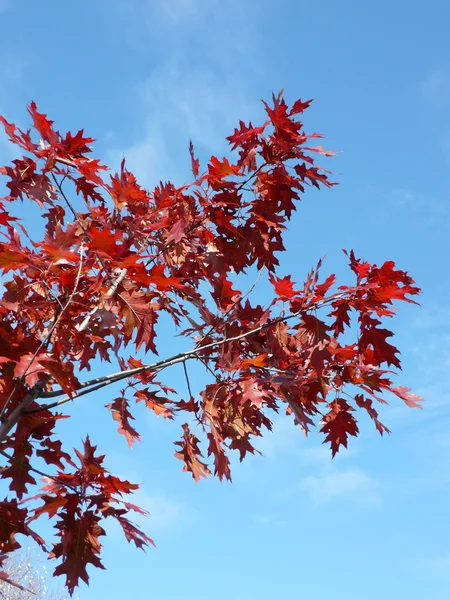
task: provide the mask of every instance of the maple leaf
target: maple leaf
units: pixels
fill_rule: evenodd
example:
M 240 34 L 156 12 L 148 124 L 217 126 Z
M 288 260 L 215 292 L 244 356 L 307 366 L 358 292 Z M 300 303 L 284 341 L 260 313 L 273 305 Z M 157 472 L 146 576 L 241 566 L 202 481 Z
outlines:
M 151 269 L 149 274 L 151 282 L 160 290 L 167 290 L 171 288 L 178 289 L 182 289 L 186 286 L 181 282 L 180 278 L 174 277 L 169 277 L 164 275 L 165 265 L 156 265 Z
M 239 125 L 239 129 L 235 128 L 233 135 L 226 138 L 232 146 L 232 150 L 234 150 L 239 146 L 243 146 L 250 142 L 257 143 L 260 135 L 263 134 L 268 122 L 266 122 L 263 126 L 257 127 L 252 126 L 251 121 L 247 127 L 244 122 L 240 121 Z
M 87 511 L 79 516 L 67 514 L 64 520 L 60 520 L 57 525 L 60 532 L 61 541 L 53 546 L 50 558 L 62 558 L 61 562 L 53 572 L 54 576 L 65 575 L 67 587 L 71 596 L 79 583 L 80 578 L 87 584 L 89 580 L 86 567 L 89 563 L 100 569 L 105 568 L 98 557 L 101 547 L 99 537 L 105 535 L 105 531 L 99 524 L 100 517 L 96 516 L 92 511 Z
M 385 362 L 389 365 L 393 365 L 400 368 L 400 361 L 396 355 L 399 350 L 385 340 L 394 335 L 390 330 L 373 327 L 362 329 L 359 341 L 359 350 L 362 354 L 367 350 L 369 346 L 373 348 L 373 355 L 377 365 Z
M 0 478 L 5 479 L 11 479 L 9 486 L 10 490 L 15 492 L 17 498 L 22 499 L 25 493 L 27 493 L 30 485 L 36 484 L 36 480 L 32 475 L 28 467 L 29 459 L 32 454 L 32 448 L 30 444 L 16 444 L 13 456 L 9 462 L 9 466 L 5 467 L 0 470 Z
M 270 281 L 272 284 L 279 299 L 284 300 L 290 300 L 299 293 L 294 289 L 295 283 L 291 281 L 291 276 L 286 276 L 283 278 L 278 278 L 270 274 L 269 277 Z
M 124 435 L 130 448 L 132 447 L 135 441 L 142 441 L 138 433 L 130 424 L 130 420 L 134 420 L 134 418 L 128 409 L 129 405 L 128 401 L 122 397 L 118 397 L 111 403 L 107 405 L 107 408 L 111 410 L 113 419 L 119 423 L 118 432 Z
M 184 463 L 183 471 L 189 471 L 197 483 L 202 477 L 206 478 L 211 473 L 207 465 L 198 458 L 203 456 L 198 448 L 199 440 L 195 435 L 190 432 L 188 423 L 182 424 L 183 433 L 182 440 L 174 443 L 181 448 L 173 455 Z
M 93 479 L 97 475 L 105 473 L 105 468 L 101 465 L 104 459 L 104 455 L 95 456 L 95 452 L 98 447 L 91 444 L 89 436 L 86 436 L 83 445 L 84 452 L 83 453 L 75 449 L 75 453 L 80 461 L 85 476 L 89 479 Z
M 8 249 L 6 245 L 0 242 L 0 268 L 2 268 L 5 273 L 11 270 L 19 268 L 17 267 L 28 266 L 30 263 L 30 254 L 16 250 L 12 250 Z
M 59 147 L 63 153 L 75 159 L 81 157 L 85 154 L 92 152 L 90 145 L 95 141 L 93 138 L 88 137 L 84 137 L 84 130 L 80 129 L 74 136 L 68 131 L 66 135 L 60 142 Z
M 133 207 L 136 203 L 148 203 L 149 199 L 147 194 L 138 184 L 134 175 L 125 168 L 125 159 L 123 159 L 121 165 L 121 172 L 111 177 L 111 186 L 108 186 L 108 190 L 116 206 L 120 208 L 127 206 Z
M 189 146 L 189 151 L 191 159 L 192 172 L 195 179 L 197 179 L 199 175 L 199 162 L 198 158 L 195 158 L 194 151 L 194 147 L 192 141 L 190 141 Z
M 291 109 L 289 113 L 290 116 L 296 114 L 302 113 L 303 112 L 310 106 L 313 101 L 313 99 L 312 99 L 305 101 L 298 99 L 293 104 Z
M 345 326 L 350 327 L 350 314 L 351 306 L 349 302 L 345 300 L 339 299 L 332 302 L 333 311 L 332 309 L 329 316 L 334 317 L 334 320 L 331 324 L 329 328 L 336 336 L 344 332 Z
M 39 498 L 44 502 L 43 505 L 35 509 L 32 516 L 29 520 L 30 522 L 36 519 L 42 515 L 42 514 L 47 513 L 49 518 L 51 518 L 56 515 L 61 508 L 67 504 L 68 500 L 65 496 L 57 496 L 59 495 L 52 496 L 43 494 Z
M 243 361 L 242 362 L 240 366 L 244 369 L 252 366 L 255 367 L 263 367 L 267 365 L 269 356 L 266 352 L 262 354 L 257 356 L 252 359 L 247 359 Z
M 45 548 L 43 539 L 28 526 L 29 515 L 27 508 L 19 504 L 16 498 L 11 499 L 5 498 L 0 502 L 0 547 L 2 552 L 11 552 L 21 547 L 20 543 L 16 540 L 16 535 L 20 535 L 32 537 L 37 544 L 43 548 Z
M 29 113 L 32 118 L 34 126 L 41 136 L 43 140 L 47 142 L 51 145 L 57 145 L 60 139 L 59 133 L 53 130 L 53 121 L 48 120 L 46 115 L 37 111 L 37 107 L 35 102 L 31 102 L 28 108 Z
M 411 389 L 407 387 L 402 386 L 398 386 L 390 389 L 392 392 L 399 397 L 411 408 L 422 408 L 421 403 L 423 400 L 421 397 L 415 394 L 411 393 Z
M 222 445 L 223 441 L 218 431 L 218 430 L 211 421 L 210 426 L 210 432 L 206 435 L 209 441 L 208 450 L 208 456 L 214 455 L 214 474 L 219 477 L 219 480 L 222 481 L 224 477 L 229 481 L 232 481 L 231 477 L 230 464 L 229 458 L 228 458 Z
M 140 530 L 132 523 L 127 519 L 123 517 L 119 517 L 117 520 L 121 526 L 126 538 L 128 542 L 134 542 L 137 548 L 143 549 L 145 545 L 152 544 L 155 548 L 156 546 L 153 540 Z
M 365 397 L 361 394 L 355 394 L 355 401 L 358 407 L 365 409 L 374 422 L 378 432 L 382 435 L 385 433 L 390 433 L 390 431 L 378 418 L 378 412 L 373 408 L 373 404 L 371 400 Z
M 259 408 L 261 408 L 263 404 L 265 399 L 267 399 L 267 392 L 259 387 L 257 378 L 249 377 L 240 382 L 240 388 L 242 396 L 242 401 L 245 402 L 247 401 Z
M 131 294 L 127 292 L 121 292 L 117 297 L 122 301 L 118 312 L 125 318 L 124 328 L 124 332 L 128 339 L 137 328 L 136 339 L 136 344 L 138 349 L 144 343 L 147 351 L 151 351 L 157 355 L 157 350 L 154 342 L 156 334 L 155 327 L 158 317 L 156 304 L 150 300 L 149 296 L 144 293 L 139 293 Z
M 330 442 L 332 457 L 336 455 L 341 445 L 347 448 L 348 435 L 357 436 L 359 431 L 356 421 L 351 413 L 354 409 L 351 408 L 345 400 L 341 398 L 337 398 L 334 402 L 328 404 L 330 411 L 324 416 L 323 420 L 324 424 L 320 431 L 326 434 L 324 442 Z
M 119 243 L 121 237 L 119 232 L 113 232 L 107 228 L 101 229 L 94 225 L 89 232 L 90 241 L 86 244 L 88 248 L 94 250 L 103 256 L 117 259 L 124 253 L 125 247 L 123 243 Z
M 214 278 L 212 282 L 214 290 L 211 294 L 214 300 L 220 309 L 224 311 L 228 310 L 231 305 L 238 299 L 242 292 L 233 289 L 232 284 L 224 275 L 220 275 L 216 278 Z
M 57 359 L 53 357 L 42 359 L 40 359 L 40 363 L 55 379 L 66 393 L 70 396 L 79 386 L 79 382 L 77 378 L 74 374 L 74 365 L 70 362 L 66 362 L 62 363 Z
M 46 437 L 41 442 L 41 449 L 37 449 L 36 454 L 44 459 L 46 463 L 55 465 L 63 471 L 64 467 L 62 462 L 63 458 L 69 465 L 75 466 L 69 454 L 62 450 L 62 442 L 59 440 L 53 440 Z
M 228 176 L 239 176 L 241 173 L 240 168 L 231 164 L 226 157 L 220 160 L 216 157 L 212 156 L 209 163 L 208 168 L 208 178 L 211 186 L 214 188 L 214 184 L 221 182 Z
M 184 236 L 186 231 L 187 225 L 187 220 L 183 217 L 177 221 L 170 230 L 167 239 L 167 244 L 174 242 L 178 243 Z
M 23 132 L 12 123 L 9 123 L 4 117 L 0 115 L 0 121 L 3 125 L 6 133 L 9 139 L 13 144 L 17 144 L 20 148 L 31 152 L 39 147 L 33 143 L 29 132 Z
M 313 301 L 314 303 L 321 299 L 325 297 L 330 288 L 334 283 L 336 279 L 336 275 L 333 274 L 326 278 L 326 280 L 322 283 L 317 285 L 315 289 L 315 295 Z
M 161 415 L 165 418 L 173 419 L 173 412 L 171 408 L 167 405 L 172 403 L 169 399 L 158 396 L 158 395 L 155 391 L 151 391 L 147 389 L 139 390 L 134 393 L 137 402 L 144 400 L 146 407 L 150 409 L 158 415 Z

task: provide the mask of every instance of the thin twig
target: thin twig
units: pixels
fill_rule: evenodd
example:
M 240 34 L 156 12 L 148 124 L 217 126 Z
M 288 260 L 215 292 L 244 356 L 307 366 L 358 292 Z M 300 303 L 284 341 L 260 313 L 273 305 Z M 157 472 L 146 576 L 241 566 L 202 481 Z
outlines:
M 14 387 L 4 405 L 0 413 L 0 420 L 1 420 L 12 398 L 26 376 L 33 363 L 39 354 L 43 347 L 47 346 L 56 327 L 67 309 L 71 303 L 78 287 L 82 269 L 84 246 L 82 243 L 80 249 L 80 258 L 78 270 L 73 289 L 66 303 L 57 316 L 49 330 L 45 338 L 41 342 L 30 360 L 28 365 L 25 370 L 17 380 Z
M 209 336 L 221 323 L 225 321 L 226 317 L 236 308 L 238 302 L 241 302 L 252 293 L 258 283 L 264 269 L 264 267 L 258 271 L 257 278 L 249 290 L 245 294 L 240 296 L 236 302 L 232 304 L 230 308 L 217 320 L 203 336 L 203 340 Z M 201 339 L 200 341 L 197 343 L 201 343 Z
M 220 377 L 214 372 L 208 364 L 206 360 L 202 357 L 200 356 L 195 357 L 200 361 L 209 372 L 213 375 L 217 382 L 221 381 Z
M 59 406 L 76 398 L 129 377 L 148 371 L 160 370 L 188 360 L 199 358 L 198 353 L 206 351 L 230 343 L 244 339 L 259 332 L 274 326 L 278 323 L 287 321 L 297 317 L 302 314 L 322 307 L 337 299 L 344 297 L 346 295 L 342 293 L 335 294 L 310 307 L 298 311 L 290 315 L 277 318 L 260 326 L 238 335 L 230 338 L 225 338 L 185 352 L 176 355 L 170 358 L 166 359 L 147 365 L 96 378 L 80 384 L 81 391 L 70 396 L 66 396 L 53 403 L 42 405 L 38 408 L 36 408 L 26 411 L 28 413 L 34 413 L 43 410 L 47 410 Z M 49 398 L 64 394 L 63 390 L 55 390 L 55 391 L 41 394 L 41 398 Z
M 60 194 L 68 207 L 72 213 L 75 219 L 83 232 L 87 242 L 91 242 L 92 240 L 89 234 L 85 228 L 78 215 L 70 202 L 67 197 L 62 187 L 61 183 L 57 180 L 56 176 L 52 173 L 52 178 L 59 191 Z M 105 264 L 102 262 L 102 258 L 98 256 L 100 262 L 105 270 L 106 268 Z
M 0 454 L 1 454 L 9 460 L 21 465 L 28 470 L 36 473 L 53 481 L 57 483 L 73 490 L 78 494 L 78 490 L 73 486 L 67 483 L 62 481 L 55 477 L 41 471 L 22 461 L 2 450 L 0 450 Z
M 127 269 L 122 269 L 108 291 L 106 297 L 112 297 L 116 291 L 118 287 L 126 277 L 127 273 Z M 146 269 L 158 259 L 163 254 L 177 243 L 175 240 L 173 240 L 167 244 L 143 265 Z M 86 316 L 82 323 L 77 328 L 78 331 L 84 331 L 88 326 L 91 319 L 99 310 L 99 306 L 97 304 Z M 74 215 L 86 235 L 88 235 L 73 208 L 64 193 L 59 183 L 53 175 L 56 184 L 62 196 Z M 184 237 L 188 236 L 193 231 L 204 224 L 208 219 L 209 217 L 206 216 L 196 222 L 184 232 Z M 245 181 L 236 188 L 239 191 L 256 176 L 263 167 L 267 164 L 263 163 Z M 98 257 L 101 264 L 106 269 L 100 257 Z M 145 243 L 150 235 L 148 234 L 143 243 Z
M 118 287 L 126 277 L 127 273 L 127 269 L 121 269 L 117 274 L 116 278 L 113 282 L 105 295 L 106 299 L 112 297 L 115 293 Z M 80 332 L 84 331 L 87 327 L 92 317 L 96 314 L 99 309 L 99 304 L 91 310 L 80 325 L 75 328 Z
M 61 184 L 57 179 L 53 173 L 52 177 L 62 197 L 85 235 L 87 241 L 91 241 L 91 238 L 69 200 L 68 199 L 63 189 Z M 121 269 L 116 279 L 112 281 L 111 285 L 105 297 L 111 297 L 115 292 L 120 283 L 125 279 L 127 271 L 125 269 Z M 84 331 L 87 327 L 93 315 L 99 310 L 99 306 L 97 306 L 90 311 L 81 324 L 75 328 L 79 331 Z M 107 266 L 100 255 L 96 253 L 97 258 L 105 271 L 108 272 Z
M 193 397 L 188 374 L 186 363 L 186 361 L 185 361 L 181 364 L 183 364 L 183 368 L 187 385 L 189 396 L 191 398 Z

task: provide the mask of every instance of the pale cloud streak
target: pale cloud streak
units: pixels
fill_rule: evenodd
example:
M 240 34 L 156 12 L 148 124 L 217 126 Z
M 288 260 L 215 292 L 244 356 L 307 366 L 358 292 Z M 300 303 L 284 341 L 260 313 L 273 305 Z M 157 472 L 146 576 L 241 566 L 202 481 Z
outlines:
M 113 151 L 111 158 L 116 166 L 122 155 L 126 157 L 129 167 L 144 185 L 150 186 L 158 183 L 160 179 L 173 179 L 177 183 L 184 183 L 179 178 L 190 178 L 190 160 L 188 152 L 189 139 L 193 141 L 196 150 L 208 154 L 226 151 L 225 137 L 231 133 L 241 114 L 250 114 L 253 108 L 238 85 L 226 74 L 220 77 L 211 70 L 206 70 L 193 67 L 188 73 L 174 63 L 155 72 L 139 85 L 138 92 L 139 112 L 142 116 L 142 133 L 129 145 Z
M 391 191 L 391 197 L 396 207 L 401 210 L 413 211 L 422 215 L 421 222 L 423 226 L 432 226 L 442 221 L 442 219 L 448 219 L 450 212 L 448 200 L 426 195 L 405 187 L 406 188 L 396 188 Z
M 122 156 L 126 156 L 129 167 L 145 185 L 150 187 L 162 180 L 172 179 L 177 184 L 191 178 L 188 145 L 190 138 L 201 158 L 208 159 L 211 154 L 220 154 L 227 151 L 226 136 L 232 133 L 240 118 L 250 120 L 256 113 L 264 118 L 259 102 L 255 102 L 250 92 L 253 81 L 261 72 L 261 61 L 256 60 L 257 46 L 257 30 L 255 26 L 255 15 L 251 15 L 251 4 L 243 4 L 233 0 L 226 4 L 215 0 L 207 2 L 180 0 L 173 2 L 132 2 L 116 4 L 116 8 L 124 17 L 126 10 L 128 27 L 134 32 L 129 44 L 142 46 L 142 51 L 151 45 L 157 55 L 149 62 L 149 70 L 135 88 L 132 101 L 139 132 L 126 144 L 116 143 L 109 159 L 117 166 Z M 159 48 L 164 48 L 164 52 L 159 53 Z
M 447 63 L 438 67 L 432 68 L 418 84 L 419 92 L 427 104 L 433 111 L 433 118 L 440 120 L 440 145 L 446 161 L 450 164 L 450 131 L 448 123 L 448 111 L 450 107 L 450 64 Z
M 340 469 L 329 467 L 319 474 L 314 476 L 307 476 L 299 483 L 299 489 L 303 492 L 307 493 L 313 502 L 323 504 L 335 501 L 341 499 L 354 502 L 365 505 L 371 505 L 378 504 L 380 500 L 376 482 L 361 469 L 353 468 Z

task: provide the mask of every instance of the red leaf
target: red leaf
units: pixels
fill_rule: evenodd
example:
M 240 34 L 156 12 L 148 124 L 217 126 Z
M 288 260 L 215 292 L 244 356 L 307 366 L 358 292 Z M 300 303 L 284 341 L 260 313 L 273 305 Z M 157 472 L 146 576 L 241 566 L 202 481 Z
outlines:
M 28 266 L 30 263 L 30 254 L 22 252 L 15 250 L 8 249 L 7 244 L 0 243 L 0 268 L 3 269 L 4 273 L 16 269 L 20 267 Z
M 183 471 L 189 471 L 197 483 L 202 477 L 206 477 L 211 474 L 211 473 L 208 467 L 199 457 L 203 457 L 198 447 L 199 439 L 189 431 L 189 425 L 186 423 L 182 425 L 183 431 L 183 435 L 182 440 L 174 444 L 180 448 L 174 455 L 177 458 L 183 461 L 184 463 Z
M 46 368 L 48 372 L 52 375 L 62 388 L 68 395 L 72 395 L 79 387 L 79 382 L 77 378 L 74 374 L 74 364 L 70 362 L 66 362 L 62 363 L 54 358 L 50 358 L 46 359 L 40 359 L 40 364 Z
M 169 290 L 170 288 L 179 289 L 184 289 L 184 284 L 182 283 L 180 278 L 167 276 L 164 275 L 165 267 L 164 265 L 155 265 L 150 271 L 150 280 L 158 289 L 163 290 Z
M 229 460 L 222 445 L 222 439 L 216 427 L 211 423 L 210 427 L 211 431 L 207 435 L 209 441 L 208 452 L 208 456 L 214 455 L 214 474 L 222 481 L 224 477 L 229 481 L 231 481 L 230 461 Z
M 128 401 L 122 397 L 118 397 L 111 403 L 107 405 L 107 408 L 111 410 L 113 419 L 119 423 L 118 432 L 124 435 L 130 448 L 132 447 L 135 441 L 141 441 L 140 435 L 138 433 L 130 424 L 130 420 L 134 420 L 134 418 L 128 409 L 129 405 Z
M 137 548 L 142 548 L 149 543 L 156 547 L 156 546 L 153 540 L 140 530 L 128 520 L 120 516 L 117 520 L 121 526 L 128 542 L 134 542 Z
M 173 411 L 170 406 L 166 406 L 172 402 L 169 399 L 158 396 L 156 392 L 145 389 L 143 390 L 138 390 L 134 393 L 137 402 L 144 400 L 146 407 L 153 411 L 156 415 L 161 415 L 165 418 L 173 419 Z
M 189 146 L 189 150 L 191 158 L 192 172 L 195 178 L 197 179 L 199 175 L 199 161 L 196 157 L 195 159 L 194 151 L 194 147 L 192 141 L 190 141 Z
M 241 296 L 241 292 L 233 289 L 232 284 L 224 275 L 219 275 L 219 277 L 215 278 L 212 282 L 214 290 L 211 294 L 214 300 L 220 309 L 224 311 L 228 310 L 231 305 Z
M 79 517 L 68 514 L 59 524 L 61 542 L 55 544 L 50 557 L 61 558 L 63 562 L 54 569 L 54 575 L 66 575 L 66 584 L 71 596 L 79 583 L 80 578 L 88 585 L 89 579 L 86 568 L 89 563 L 98 568 L 105 569 L 98 557 L 101 547 L 99 537 L 105 535 L 103 528 L 98 523 L 100 518 L 94 515 L 92 511 L 86 511 Z
M 158 317 L 157 310 L 157 304 L 150 301 L 150 297 L 143 293 L 136 293 L 131 295 L 127 292 L 121 292 L 118 297 L 122 302 L 120 309 L 120 314 L 125 318 L 124 331 L 127 339 L 130 339 L 133 331 L 137 329 L 136 338 L 136 344 L 137 350 L 143 343 L 147 351 L 151 351 L 156 354 L 157 350 L 154 341 L 156 336 L 155 327 Z
M 300 292 L 294 290 L 295 283 L 291 281 L 291 276 L 286 276 L 283 278 L 278 278 L 270 274 L 269 277 L 270 281 L 272 284 L 279 299 L 284 300 L 290 300 Z
M 47 513 L 49 519 L 56 515 L 61 508 L 67 504 L 67 498 L 63 496 L 52 496 L 44 495 L 40 498 L 44 501 L 44 504 L 38 508 L 34 509 L 34 513 L 30 520 L 30 521 L 34 520 L 43 514 Z
M 423 398 L 415 394 L 410 393 L 411 389 L 407 387 L 401 386 L 391 388 L 391 391 L 399 397 L 405 402 L 408 407 L 413 408 L 422 408 L 421 403 L 423 402 Z
M 142 203 L 148 204 L 149 198 L 146 192 L 138 184 L 134 175 L 125 169 L 125 159 L 123 159 L 121 165 L 121 172 L 111 177 L 111 186 L 107 186 L 116 207 L 121 208 L 125 206 L 133 207 L 137 204 Z
M 263 367 L 267 365 L 269 356 L 267 353 L 262 353 L 264 354 L 259 355 L 252 359 L 247 359 L 241 362 L 241 368 L 247 368 L 252 366 L 255 367 Z
M 310 106 L 313 101 L 313 99 L 303 102 L 303 101 L 299 99 L 294 102 L 294 103 L 289 113 L 289 115 L 291 115 L 298 114 L 303 112 Z
M 173 242 L 178 243 L 184 236 L 186 231 L 187 225 L 187 220 L 183 217 L 176 222 L 170 230 L 167 238 L 166 243 L 169 244 Z
M 231 164 L 226 157 L 220 160 L 216 157 L 212 156 L 210 160 L 210 164 L 208 166 L 209 179 L 212 185 L 216 183 L 221 181 L 227 177 L 232 176 L 237 176 L 241 175 L 239 167 Z
M 248 401 L 256 407 L 261 408 L 264 402 L 264 401 L 268 399 L 268 392 L 261 389 L 258 385 L 258 381 L 253 378 L 247 378 L 242 381 L 240 385 L 241 390 L 242 394 L 242 401 L 244 402 Z
M 53 121 L 48 120 L 46 115 L 42 113 L 37 112 L 36 102 L 31 102 L 28 108 L 30 114 L 32 118 L 34 126 L 41 136 L 43 140 L 47 142 L 51 145 L 57 145 L 59 141 L 59 134 L 52 129 Z
M 327 406 L 332 409 L 323 417 L 324 424 L 320 431 L 327 434 L 324 442 L 330 442 L 333 458 L 336 454 L 341 446 L 347 447 L 348 435 L 357 437 L 359 430 L 355 419 L 351 413 L 353 410 L 344 399 L 338 398 Z
M 373 350 L 373 355 L 377 365 L 379 365 L 385 362 L 389 365 L 393 365 L 400 368 L 400 362 L 396 354 L 399 352 L 397 348 L 387 342 L 386 339 L 393 336 L 392 332 L 388 330 L 375 327 L 370 327 L 362 330 L 359 342 L 359 352 L 364 353 L 370 346 Z

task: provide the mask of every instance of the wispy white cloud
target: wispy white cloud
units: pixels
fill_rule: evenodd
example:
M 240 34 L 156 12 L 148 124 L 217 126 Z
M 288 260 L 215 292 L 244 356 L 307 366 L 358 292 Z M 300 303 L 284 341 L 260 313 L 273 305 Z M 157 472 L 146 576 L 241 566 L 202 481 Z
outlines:
M 420 193 L 408 188 L 397 188 L 391 191 L 391 196 L 395 207 L 403 211 L 407 210 L 416 212 L 421 214 L 421 221 L 422 225 L 431 226 L 450 216 L 450 207 L 447 199 L 443 199 Z
M 447 63 L 431 69 L 419 83 L 419 92 L 424 100 L 433 111 L 434 117 L 441 121 L 439 134 L 440 136 L 439 144 L 446 160 L 450 164 L 450 130 L 448 124 L 448 110 L 450 107 L 450 64 Z
M 271 513 L 264 513 L 262 514 L 257 514 L 253 515 L 252 520 L 255 525 L 263 527 L 282 528 L 287 527 L 288 523 L 286 519 L 282 518 L 277 514 Z
M 190 0 L 139 2 L 132 0 L 126 3 L 116 2 L 116 9 L 126 11 L 128 27 L 134 31 L 130 44 L 143 44 L 142 51 L 148 51 L 149 36 L 156 54 L 149 63 L 149 71 L 142 74 L 142 79 L 136 86 L 132 101 L 139 132 L 128 144 L 116 143 L 111 158 L 115 165 L 125 155 L 129 165 L 143 183 L 150 187 L 161 180 L 172 179 L 178 184 L 191 177 L 187 147 L 191 138 L 200 157 L 223 153 L 228 148 L 224 138 L 231 133 L 240 118 L 251 119 L 259 105 L 250 93 L 253 79 L 261 74 L 261 60 L 255 60 L 258 34 L 255 25 L 256 17 L 245 19 L 246 14 L 251 14 L 251 3 L 210 1 Z M 138 36 L 136 27 L 143 34 Z M 159 53 L 160 46 L 165 51 Z
M 162 491 L 149 492 L 141 488 L 126 500 L 132 503 L 149 513 L 146 517 L 137 512 L 129 511 L 128 518 L 139 528 L 155 541 L 156 545 L 162 539 L 165 533 L 177 530 L 181 527 L 185 527 L 197 521 L 198 516 L 195 509 L 190 508 L 184 503 L 170 498 Z M 119 524 L 113 519 L 108 519 L 105 525 L 108 538 L 120 542 L 123 540 L 123 531 Z
M 170 497 L 160 486 L 154 488 L 142 481 L 142 464 L 127 453 L 114 450 L 108 453 L 107 461 L 115 475 L 124 480 L 139 483 L 139 489 L 129 496 L 125 500 L 148 512 L 148 516 L 141 515 L 137 512 L 129 512 L 129 518 L 151 536 L 155 531 L 160 532 L 176 526 L 180 527 L 180 522 L 189 523 L 197 518 L 196 510 L 188 505 L 183 499 Z M 120 528 L 113 523 L 109 525 L 114 532 L 118 532 Z
M 138 523 L 147 530 L 151 531 L 165 529 L 173 526 L 179 523 L 180 519 L 186 517 L 183 505 L 180 503 L 168 498 L 164 493 L 147 493 L 144 489 L 139 489 L 133 496 L 132 502 L 149 513 L 149 517 L 144 517 L 136 513 L 131 517 L 134 522 Z
M 377 483 L 361 469 L 353 468 L 340 469 L 329 467 L 317 475 L 304 477 L 299 486 L 300 490 L 307 493 L 310 497 L 312 501 L 320 503 L 327 503 L 341 498 L 366 505 L 378 504 L 380 500 Z
M 330 462 L 331 456 L 330 447 L 326 444 L 322 444 L 323 438 L 319 433 L 317 428 L 312 428 L 308 436 L 305 436 L 299 426 L 295 425 L 292 417 L 283 414 L 279 414 L 273 420 L 273 431 L 265 433 L 263 437 L 255 440 L 255 446 L 267 459 L 279 459 L 280 457 L 293 456 L 298 463 L 304 465 L 326 465 Z M 335 458 L 335 462 L 346 460 L 350 457 L 355 457 L 358 453 L 357 448 L 350 446 L 348 449 L 342 448 L 339 453 Z
M 113 151 L 112 160 L 117 164 L 122 155 L 126 157 L 129 166 L 142 182 L 149 186 L 158 183 L 160 179 L 173 179 L 180 184 L 180 177 L 189 178 L 190 159 L 188 153 L 188 145 L 190 138 L 198 149 L 207 153 L 225 151 L 226 144 L 222 141 L 222 149 L 219 141 L 231 133 L 238 120 L 238 115 L 250 114 L 252 108 L 240 86 L 230 77 L 225 74 L 221 76 L 213 71 L 192 67 L 189 72 L 185 71 L 178 65 L 172 64 L 157 70 L 139 85 L 138 101 L 143 123 L 142 133 L 128 146 Z
M 199 0 L 156 0 L 148 3 L 149 9 L 158 13 L 164 19 L 170 22 L 182 23 L 185 26 L 190 21 L 199 17 L 205 9 L 209 12 L 211 5 L 215 4 L 215 0 L 211 0 L 206 3 Z

